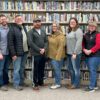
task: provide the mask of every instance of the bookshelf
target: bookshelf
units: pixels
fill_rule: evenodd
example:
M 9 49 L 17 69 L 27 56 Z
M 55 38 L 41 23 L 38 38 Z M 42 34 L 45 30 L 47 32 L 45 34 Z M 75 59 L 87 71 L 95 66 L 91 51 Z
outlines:
M 25 25 L 26 24 L 29 30 L 32 25 L 32 20 L 36 17 L 38 16 L 39 17 L 42 19 L 42 23 L 45 27 L 46 29 L 46 33 L 49 34 L 50 32 L 50 26 L 52 22 L 52 21 L 56 21 L 60 23 L 62 25 L 64 33 L 66 33 L 67 27 L 70 17 L 76 17 L 79 21 L 80 25 L 84 32 L 85 32 L 87 23 L 88 21 L 93 19 L 94 17 L 100 26 L 100 1 L 98 0 L 66 0 L 1 0 L 0 5 L 0 13 L 3 13 L 8 16 L 9 19 L 12 24 L 13 20 L 13 18 L 16 14 L 20 14 L 24 17 L 25 21 Z
M 47 34 L 50 34 L 51 32 L 51 27 L 52 21 L 56 21 L 60 23 L 62 27 L 64 33 L 66 33 L 68 24 L 70 17 L 76 17 L 78 19 L 81 29 L 82 27 L 82 29 L 84 33 L 87 27 L 87 21 L 95 19 L 98 23 L 100 27 L 100 0 L 0 0 L 0 14 L 5 14 L 8 18 L 11 24 L 12 22 L 13 24 L 13 19 L 16 14 L 20 14 L 24 17 L 25 21 L 24 23 L 29 31 L 30 28 L 31 30 L 33 19 L 38 16 L 39 17 L 42 19 L 43 28 L 45 29 Z M 28 68 L 27 66 L 26 70 L 30 71 L 32 66 L 30 65 L 31 61 L 31 58 L 28 58 L 27 64 Z M 50 75 L 51 77 L 53 73 L 51 71 L 52 70 L 50 66 L 47 63 L 46 68 L 47 72 L 44 72 L 47 73 L 50 71 Z M 83 67 L 81 71 L 83 71 L 83 73 L 87 71 L 87 69 Z M 66 67 L 65 65 L 61 70 L 65 72 Z M 65 78 L 66 76 L 66 74 L 62 73 Z M 45 75 L 49 76 L 47 74 Z M 84 75 L 83 76 L 84 78 Z

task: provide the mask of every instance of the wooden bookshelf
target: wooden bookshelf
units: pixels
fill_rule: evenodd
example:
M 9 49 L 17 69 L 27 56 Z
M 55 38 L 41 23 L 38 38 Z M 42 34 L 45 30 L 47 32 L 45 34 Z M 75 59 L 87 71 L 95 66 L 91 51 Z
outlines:
M 29 16 L 29 21 L 25 21 L 24 24 L 28 27 L 32 26 L 33 22 L 33 16 L 32 18 L 30 17 L 33 13 L 33 15 L 38 15 L 38 14 L 42 15 L 39 17 L 46 17 L 43 19 L 47 20 L 46 19 L 48 13 L 51 17 L 55 15 L 56 16 L 56 20 L 57 18 L 61 20 L 61 16 L 63 16 L 62 18 L 63 20 L 64 15 L 62 14 L 66 14 L 65 17 L 66 17 L 67 16 L 67 17 L 67 21 L 65 20 L 66 21 L 59 21 L 62 27 L 63 25 L 64 27 L 64 28 L 68 26 L 68 22 L 70 18 L 68 18 L 70 16 L 68 16 L 66 15 L 70 14 L 69 15 L 73 14 L 74 15 L 81 20 L 79 23 L 83 28 L 87 26 L 88 20 L 85 21 L 87 22 L 83 22 L 83 21 L 84 20 L 80 19 L 80 16 L 83 18 L 84 18 L 88 16 L 89 15 L 90 17 L 90 14 L 95 15 L 96 19 L 98 19 L 98 21 L 97 21 L 100 27 L 100 5 L 99 6 L 98 8 L 96 7 L 94 7 L 98 9 L 84 9 L 86 8 L 83 6 L 86 6 L 85 4 L 83 5 L 82 4 L 86 2 L 86 3 L 90 2 L 91 5 L 94 5 L 96 2 L 100 4 L 100 3 L 100 0 L 4 0 L 0 0 L 0 14 L 4 14 L 10 18 L 10 17 L 12 18 L 17 14 L 21 14 L 25 17 Z M 50 6 L 51 9 L 47 9 L 49 8 L 43 9 L 30 9 L 29 10 L 30 6 L 26 6 L 28 2 L 30 4 L 31 4 L 32 7 L 32 2 L 35 2 L 39 4 L 43 3 L 44 5 L 43 7 L 45 8 L 47 6 L 45 3 L 48 2 L 53 4 L 53 2 L 57 2 L 57 3 L 62 5 L 58 6 L 62 9 L 56 9 L 56 7 L 52 7 Z M 71 2 L 75 3 L 76 1 L 76 4 L 79 3 L 79 7 L 78 9 L 76 6 L 75 10 L 72 6 L 73 9 L 69 9 L 65 4 L 70 3 L 68 4 L 69 6 Z M 47 30 L 50 30 L 48 29 L 49 27 L 52 23 L 52 21 L 42 21 L 42 24 L 47 27 Z M 88 70 L 86 69 L 81 69 L 82 72 L 88 72 Z M 26 68 L 26 71 L 30 71 L 33 69 L 31 68 Z M 52 69 L 50 68 L 44 69 L 47 71 L 51 71 Z M 62 71 L 67 71 L 67 69 L 66 68 L 62 68 Z M 19 9 L 17 6 L 19 1 L 23 2 L 21 3 L 23 4 L 19 3 Z M 10 3 L 9 3 L 7 7 L 6 6 L 7 4 L 5 4 L 7 1 L 12 3 Z M 22 9 L 21 7 L 20 9 L 20 5 L 23 5 Z M 11 18 L 11 21 L 8 23 L 13 23 Z M 36 3 L 35 7 L 38 8 Z M 27 7 L 24 10 L 24 6 Z M 11 6 L 14 8 L 12 9 L 11 10 Z M 12 4 L 14 2 L 15 3 L 14 5 Z M 13 70 L 11 67 L 10 70 Z M 11 4 L 13 5 L 10 5 L 9 7 L 9 4 Z M 84 17 L 84 15 L 88 15 L 86 16 Z M 64 30 L 65 32 L 66 34 L 66 30 Z M 81 5 L 83 8 L 80 7 Z M 8 9 L 5 9 L 6 7 Z M 27 15 L 31 14 L 30 15 L 30 16 Z M 87 29 L 82 29 L 85 30 Z M 100 71 L 98 71 L 99 72 L 100 74 Z M 25 2 L 25 6 L 24 4 Z M 63 6 L 64 4 L 64 8 Z M 57 13 L 58 15 L 56 15 Z M 49 33 L 48 31 L 47 33 Z M 34 7 L 34 4 L 33 5 Z
M 46 14 L 48 13 L 52 18 L 52 16 L 56 16 L 60 17 L 60 18 L 57 19 L 61 19 L 61 17 L 60 13 L 61 14 L 67 13 L 65 14 L 68 14 L 64 16 L 66 17 L 67 17 L 68 20 L 66 21 L 60 22 L 62 26 L 63 25 L 68 25 L 68 24 L 69 17 L 74 16 L 78 17 L 79 21 L 80 19 L 81 21 L 83 17 L 84 20 L 83 16 L 86 14 L 89 14 L 90 17 L 90 14 L 98 14 L 99 16 L 97 16 L 99 20 L 100 15 L 100 9 L 94 10 L 96 9 L 89 9 L 91 10 L 87 9 L 80 9 L 82 8 L 78 9 L 74 9 L 70 10 L 66 9 L 58 10 L 60 9 L 55 10 L 53 9 L 49 10 L 45 9 L 41 9 L 37 10 L 39 9 L 33 10 L 35 9 L 29 9 L 26 7 L 28 10 L 24 9 L 25 10 L 19 9 L 20 7 L 18 9 L 17 8 L 15 4 L 14 7 L 15 8 L 17 9 L 14 9 L 12 11 L 11 7 L 7 7 L 9 8 L 6 10 L 2 8 L 4 7 L 5 9 L 5 6 L 3 6 L 0 8 L 0 10 L 1 8 L 0 13 L 3 13 L 9 16 L 10 13 L 12 18 L 13 17 L 15 16 L 13 15 L 19 14 L 23 14 L 24 17 L 28 16 L 25 14 L 34 14 L 32 15 L 34 16 L 38 14 L 42 14 L 41 18 L 42 16 L 46 18 L 47 16 Z M 94 0 L 96 1 L 92 0 L 50 0 L 49 3 L 56 2 L 63 3 L 63 4 L 67 2 L 79 2 L 81 4 L 83 2 L 93 2 L 91 3 L 99 2 L 99 0 Z M 35 2 L 42 3 L 40 2 L 44 3 L 42 2 L 48 2 L 48 0 L 40 0 L 42 1 L 38 0 L 18 0 L 20 1 L 14 0 L 14 1 L 12 0 L 8 0 L 8 2 L 11 2 L 13 1 L 14 3 L 17 2 L 22 1 L 22 3 L 27 3 L 31 2 L 30 3 Z M 32 22 L 33 18 L 28 18 L 32 20 L 27 22 L 26 20 L 25 24 L 30 25 L 32 25 Z M 47 21 L 43 21 L 42 24 L 47 25 L 45 24 L 49 25 L 53 22 Z M 87 25 L 87 20 L 86 22 L 80 21 L 79 24 L 82 25 Z M 2 0 L 2 2 L 6 2 L 5 1 L 7 2 L 6 0 Z M 77 16 L 79 16 L 80 13 L 80 17 L 82 14 L 82 17 L 82 18 L 79 17 Z M 99 21 L 97 21 L 99 25 L 100 23 Z M 74 14 L 72 15 L 68 15 L 69 14 Z M 50 14 L 54 14 L 54 15 L 50 15 Z M 58 14 L 60 15 L 55 15 L 57 14 Z M 33 16 L 31 15 L 29 15 L 31 16 Z M 65 15 L 61 15 L 63 16 Z
M 19 10 L 3 10 L 5 11 L 1 10 L 0 9 L 0 13 L 83 13 L 81 14 L 90 13 L 100 13 L 100 10 L 75 10 L 71 11 L 65 10 L 54 10 L 56 11 L 51 10 L 47 11 L 48 10 L 24 10 L 26 11 L 21 10 L 17 11 Z
M 42 22 L 43 26 L 44 24 L 47 25 L 48 24 L 49 25 L 53 24 L 51 23 L 53 22 Z M 63 25 L 67 25 L 69 24 L 65 22 L 61 22 L 58 24 Z M 34 23 L 28 22 L 23 23 L 26 24 L 32 25 Z M 78 23 L 81 25 L 87 25 L 89 23 Z M 100 22 L 96 23 L 99 24 L 100 24 Z
M 77 2 L 79 1 L 84 2 L 82 1 L 87 2 L 99 2 L 99 0 L 94 0 L 96 1 L 92 0 L 49 0 L 52 1 L 64 2 L 64 1 L 68 2 L 72 1 L 72 2 L 76 1 Z M 23 0 L 26 1 L 34 1 L 32 0 Z M 47 0 L 40 0 L 43 1 L 49 1 Z M 41 1 L 39 0 L 33 0 L 36 1 Z M 17 0 L 15 0 L 15 1 L 16 1 Z

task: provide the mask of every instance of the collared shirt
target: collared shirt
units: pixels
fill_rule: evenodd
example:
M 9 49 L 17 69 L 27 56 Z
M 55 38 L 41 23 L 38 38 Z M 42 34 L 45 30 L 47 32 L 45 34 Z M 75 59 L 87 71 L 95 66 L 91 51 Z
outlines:
M 23 41 L 23 46 L 24 52 L 27 52 L 28 50 L 28 45 L 27 40 L 27 36 L 23 27 L 22 28 Z
M 8 26 L 0 26 L 0 53 L 4 55 L 8 55 L 9 54 L 8 50 L 8 46 L 7 37 L 9 30 Z
M 36 30 L 39 34 L 40 36 L 41 34 L 41 30 L 40 29 L 36 29 Z

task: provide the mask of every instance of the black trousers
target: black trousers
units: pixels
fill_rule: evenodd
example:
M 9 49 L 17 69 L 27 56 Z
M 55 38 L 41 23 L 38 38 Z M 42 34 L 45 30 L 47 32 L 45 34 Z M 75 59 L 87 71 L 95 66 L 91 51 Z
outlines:
M 43 85 L 44 84 L 43 80 L 44 76 L 44 72 L 45 64 L 46 59 L 44 55 L 37 55 L 39 56 L 34 56 L 34 64 L 33 77 L 33 82 L 35 86 Z

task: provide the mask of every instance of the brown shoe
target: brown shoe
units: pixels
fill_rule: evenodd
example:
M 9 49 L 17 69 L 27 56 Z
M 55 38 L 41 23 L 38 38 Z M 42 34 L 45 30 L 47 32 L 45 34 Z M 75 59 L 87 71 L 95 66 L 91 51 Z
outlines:
M 72 86 L 72 84 L 68 84 L 65 86 L 70 87 Z
M 72 86 L 68 87 L 68 89 L 74 89 L 78 88 L 74 85 L 70 85 Z
M 67 86 L 66 84 L 67 88 L 71 88 L 72 86 L 72 84 L 67 84 Z
M 40 87 L 37 86 L 33 87 L 33 90 L 39 90 L 39 88 Z
M 76 86 L 72 85 L 71 88 L 72 89 L 76 89 Z

